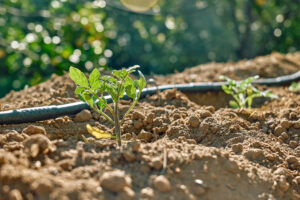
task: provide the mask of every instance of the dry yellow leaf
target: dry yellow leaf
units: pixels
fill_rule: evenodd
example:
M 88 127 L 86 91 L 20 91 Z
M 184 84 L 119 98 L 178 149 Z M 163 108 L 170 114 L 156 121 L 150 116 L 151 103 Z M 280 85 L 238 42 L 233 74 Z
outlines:
M 88 132 L 93 136 L 98 139 L 107 138 L 116 138 L 113 136 L 108 132 L 101 130 L 96 127 L 93 127 L 89 124 L 87 124 L 86 127 Z

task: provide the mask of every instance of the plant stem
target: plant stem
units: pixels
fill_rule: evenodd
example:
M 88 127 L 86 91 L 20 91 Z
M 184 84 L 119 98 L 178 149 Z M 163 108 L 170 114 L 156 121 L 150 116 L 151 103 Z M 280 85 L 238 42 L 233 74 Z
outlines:
M 119 117 L 119 113 L 118 102 L 115 102 L 114 106 L 115 116 L 114 114 L 115 118 L 114 122 L 115 124 L 115 128 L 116 138 L 118 142 L 118 146 L 121 146 L 121 139 L 120 128 Z
M 124 115 L 122 119 L 120 124 L 122 125 L 124 123 L 125 117 L 126 117 L 129 112 L 130 114 L 130 112 L 134 107 L 138 100 L 137 98 L 136 100 L 134 100 L 133 104 L 131 106 Z
M 100 98 L 91 90 L 88 91 L 94 96 L 101 102 L 102 102 L 111 113 L 113 115 L 114 112 L 113 111 L 111 107 L 104 101 Z
M 110 122 L 114 125 L 114 121 L 107 115 L 102 111 L 97 108 L 95 108 L 95 109 L 98 113 L 102 115 Z
M 117 98 L 115 102 L 114 103 L 114 109 L 115 115 L 114 113 L 115 120 L 114 118 L 115 126 L 116 138 L 118 142 L 119 147 L 120 146 L 122 145 L 121 140 L 120 126 L 119 107 L 119 99 L 122 86 L 124 80 L 121 80 L 118 88 Z
M 136 98 L 131 106 L 124 115 L 122 119 L 120 124 L 122 125 L 124 123 L 125 117 L 126 117 L 129 112 L 130 114 L 130 112 L 135 106 L 137 102 L 140 97 L 141 92 L 140 90 Z

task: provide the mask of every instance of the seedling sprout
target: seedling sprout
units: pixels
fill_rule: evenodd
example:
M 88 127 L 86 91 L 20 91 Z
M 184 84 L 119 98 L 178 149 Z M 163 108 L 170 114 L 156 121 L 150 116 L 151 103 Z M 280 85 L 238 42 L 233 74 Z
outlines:
M 137 80 L 133 80 L 129 75 L 137 70 L 136 69 L 140 67 L 136 65 L 127 69 L 113 70 L 112 76 L 104 76 L 100 77 L 100 72 L 96 69 L 93 70 L 89 76 L 89 79 L 87 79 L 83 72 L 76 68 L 70 66 L 69 73 L 70 78 L 78 85 L 75 91 L 79 98 L 83 101 L 89 104 L 91 108 L 106 118 L 115 128 L 116 138 L 120 147 L 122 143 L 121 140 L 120 126 L 124 123 L 125 118 L 132 110 L 138 101 L 140 97 L 142 91 L 146 85 L 146 81 L 144 75 L 138 70 L 140 78 Z M 120 99 L 126 94 L 130 98 L 133 100 L 132 104 L 124 115 L 120 121 L 119 104 Z M 111 97 L 114 103 L 113 108 L 109 105 L 104 97 L 104 93 L 108 93 Z M 105 108 L 110 112 L 113 117 L 113 119 L 102 110 Z

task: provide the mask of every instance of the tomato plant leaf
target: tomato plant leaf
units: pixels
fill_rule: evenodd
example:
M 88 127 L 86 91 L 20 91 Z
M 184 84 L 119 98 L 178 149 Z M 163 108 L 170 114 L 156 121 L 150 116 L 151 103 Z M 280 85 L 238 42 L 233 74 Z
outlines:
M 82 73 L 79 69 L 72 67 L 70 67 L 69 71 L 69 75 L 70 77 L 77 85 L 82 86 L 86 88 L 90 87 L 89 86 L 88 81 L 83 72 Z

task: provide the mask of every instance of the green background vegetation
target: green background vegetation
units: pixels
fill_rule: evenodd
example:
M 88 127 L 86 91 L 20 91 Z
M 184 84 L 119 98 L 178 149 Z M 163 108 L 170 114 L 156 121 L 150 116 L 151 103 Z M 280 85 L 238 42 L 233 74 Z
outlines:
M 77 67 L 84 71 L 90 71 L 94 68 L 106 67 L 119 68 L 138 64 L 142 66 L 141 70 L 147 74 L 164 74 L 182 70 L 187 67 L 212 61 L 220 62 L 245 58 L 250 58 L 276 51 L 284 53 L 300 50 L 300 14 L 299 10 L 300 0 L 226 0 L 222 1 L 216 0 L 159 0 L 158 5 L 154 7 L 152 11 L 142 14 L 126 11 L 118 0 L 95 0 L 1 0 L 0 5 L 0 98 L 12 89 L 20 90 L 26 85 L 33 85 L 43 81 L 54 73 L 62 74 L 72 65 Z

